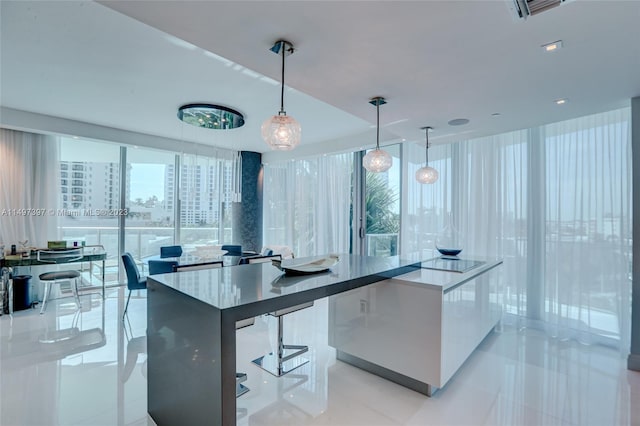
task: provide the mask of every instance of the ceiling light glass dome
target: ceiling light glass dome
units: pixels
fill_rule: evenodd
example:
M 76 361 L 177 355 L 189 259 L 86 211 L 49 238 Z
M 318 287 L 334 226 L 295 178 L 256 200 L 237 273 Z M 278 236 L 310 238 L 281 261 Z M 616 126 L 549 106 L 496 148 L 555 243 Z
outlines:
M 378 173 L 386 171 L 392 166 L 392 157 L 386 151 L 382 150 L 376 148 L 376 149 L 370 151 L 364 156 L 363 161 L 363 167 L 367 170 L 374 173 Z
M 437 170 L 429 166 L 424 166 L 426 167 L 422 167 L 416 171 L 415 177 L 418 182 L 422 184 L 430 184 L 436 182 L 439 176 L 439 174 Z
M 426 139 L 425 144 L 425 166 L 420 168 L 416 172 L 415 177 L 418 182 L 422 184 L 432 184 L 438 180 L 439 174 L 437 170 L 433 168 L 428 165 L 428 151 L 430 146 L 428 136 L 429 132 L 434 128 L 427 126 L 420 129 L 425 130 L 425 135 Z
M 192 125 L 198 127 L 210 129 L 222 129 L 222 130 L 239 128 L 245 124 L 243 115 L 239 112 L 233 109 L 219 105 L 207 104 L 188 104 L 180 107 L 177 114 L 178 118 L 184 122 Z
M 261 134 L 263 139 L 272 149 L 277 150 L 288 151 L 293 149 L 300 143 L 301 137 L 301 127 L 298 121 L 291 116 L 283 115 L 275 115 L 264 121 L 261 127 Z

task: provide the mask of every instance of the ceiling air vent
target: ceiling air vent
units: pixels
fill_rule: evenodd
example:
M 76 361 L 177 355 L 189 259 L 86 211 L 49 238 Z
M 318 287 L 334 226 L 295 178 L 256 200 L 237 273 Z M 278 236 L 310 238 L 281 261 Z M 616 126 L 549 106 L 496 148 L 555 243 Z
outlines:
M 566 0 L 512 0 L 515 7 L 515 11 L 519 18 L 525 19 L 531 15 L 535 15 L 557 6 L 564 2 Z

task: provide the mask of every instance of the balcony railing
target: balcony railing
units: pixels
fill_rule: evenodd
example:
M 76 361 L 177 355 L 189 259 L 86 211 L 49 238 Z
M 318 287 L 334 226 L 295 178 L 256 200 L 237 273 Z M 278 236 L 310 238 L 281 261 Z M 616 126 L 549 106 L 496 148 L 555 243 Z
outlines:
M 367 255 L 372 256 L 379 256 L 384 257 L 398 255 L 398 241 L 399 233 L 388 233 L 386 234 L 366 234 L 367 251 Z

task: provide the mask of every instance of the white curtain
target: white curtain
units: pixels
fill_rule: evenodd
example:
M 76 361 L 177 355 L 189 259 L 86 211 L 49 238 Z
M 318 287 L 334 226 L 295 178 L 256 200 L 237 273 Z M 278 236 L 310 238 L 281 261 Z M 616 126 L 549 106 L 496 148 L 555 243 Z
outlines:
M 59 196 L 59 143 L 56 137 L 29 133 L 0 128 L 0 245 L 4 244 L 7 248 L 14 243 L 20 248 L 22 242 L 29 246 L 46 247 L 48 240 L 55 240 L 57 236 L 57 212 Z
M 265 245 L 283 245 L 291 247 L 296 257 L 349 252 L 350 228 L 351 180 L 353 158 L 353 154 L 341 154 L 289 162 L 264 164 L 264 233 L 263 240 Z
M 445 213 L 452 212 L 454 224 L 464 237 L 463 255 L 498 256 L 504 258 L 505 296 L 506 313 L 517 315 L 510 319 L 527 318 L 522 323 L 546 329 L 552 335 L 561 338 L 576 338 L 585 343 L 603 343 L 618 347 L 624 353 L 629 347 L 631 286 L 631 211 L 630 110 L 627 108 L 565 122 L 429 149 L 438 155 L 432 165 L 440 171 L 440 179 L 433 185 L 421 185 L 409 178 L 407 182 L 407 199 L 402 223 L 427 238 L 408 239 L 403 224 L 403 254 L 433 247 L 432 238 L 442 227 Z M 420 167 L 409 162 L 409 158 L 420 158 L 416 147 L 409 144 L 405 146 L 406 167 Z
M 632 249 L 631 243 L 631 167 L 630 116 L 629 108 L 550 125 L 544 128 L 547 184 L 545 188 L 546 197 L 545 262 L 543 317 L 553 335 L 563 338 L 577 333 L 578 339 L 585 343 L 619 339 L 623 349 L 629 346 L 630 325 Z
M 410 143 L 403 145 L 403 163 L 402 167 L 404 195 L 400 198 L 402 203 L 401 238 L 401 253 L 405 255 L 410 254 L 415 254 L 421 257 L 429 256 L 435 248 L 435 242 L 438 231 L 443 228 L 450 208 L 452 183 L 451 172 L 452 145 L 433 145 L 429 150 L 429 165 L 438 171 L 439 177 L 435 184 L 418 184 L 415 179 L 415 174 L 418 169 L 424 166 L 425 147 L 418 144 Z

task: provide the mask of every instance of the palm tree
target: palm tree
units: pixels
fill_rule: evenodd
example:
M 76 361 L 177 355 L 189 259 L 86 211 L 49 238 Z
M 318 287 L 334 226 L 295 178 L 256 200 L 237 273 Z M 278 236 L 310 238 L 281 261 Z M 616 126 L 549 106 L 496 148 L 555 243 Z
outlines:
M 366 196 L 365 200 L 366 206 L 366 228 L 368 234 L 393 234 L 399 232 L 399 214 L 392 211 L 392 208 L 398 200 L 398 195 L 388 185 L 379 174 L 373 173 L 367 171 L 366 176 Z

